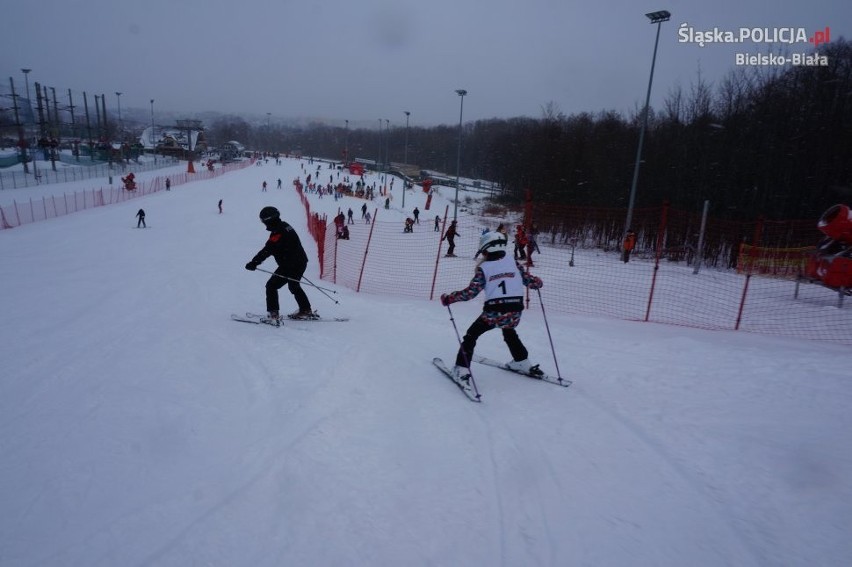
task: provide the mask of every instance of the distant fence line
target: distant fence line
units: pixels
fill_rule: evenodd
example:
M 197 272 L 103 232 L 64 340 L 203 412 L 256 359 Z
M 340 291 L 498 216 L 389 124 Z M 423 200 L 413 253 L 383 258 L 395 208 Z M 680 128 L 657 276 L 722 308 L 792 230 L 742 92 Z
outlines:
M 153 162 L 101 162 L 81 161 L 77 164 L 64 156 L 56 162 L 74 164 L 74 167 L 61 167 L 56 171 L 40 167 L 36 170 L 32 162 L 28 164 L 31 172 L 14 171 L 0 172 L 0 190 L 41 186 L 46 184 L 71 182 L 94 178 L 107 177 L 121 175 L 131 170 L 135 172 L 151 171 L 176 165 L 180 160 L 169 157 L 157 156 Z
M 22 202 L 13 201 L 12 205 L 0 207 L 0 229 L 9 229 L 26 224 L 66 215 L 82 210 L 122 202 L 166 189 L 165 179 L 169 179 L 171 188 L 190 182 L 211 179 L 236 170 L 242 169 L 252 164 L 253 159 L 225 165 L 212 171 L 205 169 L 196 173 L 183 173 L 161 176 L 142 182 L 137 182 L 137 188 L 131 191 L 118 186 L 79 191 L 69 194 L 47 196 Z

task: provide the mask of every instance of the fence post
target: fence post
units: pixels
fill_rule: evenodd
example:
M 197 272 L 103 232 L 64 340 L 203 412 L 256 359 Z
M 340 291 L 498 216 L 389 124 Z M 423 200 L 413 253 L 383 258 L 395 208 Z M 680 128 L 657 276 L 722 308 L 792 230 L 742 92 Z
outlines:
M 377 207 L 374 212 L 373 218 L 371 222 L 371 226 L 363 257 L 361 269 L 359 275 L 358 282 L 356 288 L 356 292 L 360 292 L 360 290 L 363 274 L 365 269 L 366 261 L 369 250 L 374 227 L 376 222 L 378 209 Z
M 5 213 L 2 207 L 0 207 L 0 228 L 4 229 L 8 229 L 13 228 L 11 224 L 9 224 L 6 218 Z
M 325 263 L 324 265 L 327 226 L 327 218 L 325 214 L 321 217 L 316 212 L 315 223 L 315 231 L 317 235 L 315 238 L 317 242 L 320 268 L 320 278 L 323 278 Z
M 739 330 L 745 303 L 750 280 L 751 276 L 751 273 L 747 273 L 739 307 L 736 321 L 735 325 L 734 330 Z
M 652 277 L 652 281 L 649 292 L 649 296 L 644 321 L 648 323 L 652 305 L 657 275 L 659 269 L 660 259 L 663 247 L 663 242 L 665 238 L 665 233 L 667 226 L 667 216 L 669 205 L 668 201 L 664 201 L 662 208 L 660 225 L 657 239 L 655 257 L 655 263 Z
M 439 239 L 437 253 L 430 292 L 429 301 L 433 300 L 438 268 L 440 260 L 443 239 L 443 235 L 445 232 L 449 206 L 448 204 L 445 208 L 445 212 L 443 220 L 442 229 L 439 235 Z
M 337 256 L 338 252 L 339 240 L 335 230 L 335 243 L 333 257 L 333 264 L 332 268 L 333 268 L 332 280 L 334 284 L 337 284 Z

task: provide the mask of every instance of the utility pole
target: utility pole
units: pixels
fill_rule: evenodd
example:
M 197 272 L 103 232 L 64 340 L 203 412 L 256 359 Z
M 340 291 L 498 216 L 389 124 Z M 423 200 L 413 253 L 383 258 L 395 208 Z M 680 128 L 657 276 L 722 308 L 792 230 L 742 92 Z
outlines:
M 18 106 L 18 97 L 15 92 L 13 79 L 10 76 L 10 83 L 16 127 L 17 127 L 19 135 L 19 145 L 21 153 L 21 158 L 24 165 L 24 173 L 29 173 L 27 159 L 27 151 L 26 153 L 27 140 L 25 139 L 23 127 L 20 121 Z
M 408 153 L 408 143 L 409 121 L 410 111 L 403 111 L 406 116 L 405 145 L 404 150 L 404 162 L 407 169 L 408 159 L 407 157 Z M 402 199 L 402 207 L 404 210 L 405 204 L 405 198 L 407 186 L 407 181 L 403 178 Z

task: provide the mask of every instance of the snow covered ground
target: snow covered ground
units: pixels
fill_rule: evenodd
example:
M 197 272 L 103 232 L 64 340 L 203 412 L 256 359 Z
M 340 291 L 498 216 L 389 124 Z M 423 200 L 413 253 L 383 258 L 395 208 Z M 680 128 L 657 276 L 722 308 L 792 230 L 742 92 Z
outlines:
M 242 269 L 268 234 L 256 217 L 261 207 L 274 204 L 298 230 L 312 260 L 306 276 L 320 286 L 315 246 L 305 231 L 303 210 L 290 182 L 303 173 L 296 159 L 270 163 L 122 203 L 0 231 L 0 530 L 0 565 L 166 565 L 278 566 L 282 565 L 769 566 L 845 565 L 852 556 L 852 411 L 852 354 L 847 346 L 547 313 L 561 374 L 575 382 L 568 390 L 483 366 L 473 367 L 483 403 L 471 403 L 429 363 L 433 355 L 451 360 L 458 346 L 447 309 L 434 302 L 337 290 L 338 305 L 308 288 L 313 305 L 323 314 L 349 316 L 349 323 L 287 323 L 280 329 L 231 322 L 230 312 L 262 311 L 265 275 Z M 530 309 L 518 330 L 533 358 L 552 374 L 556 370 L 542 314 Z M 498 332 L 480 338 L 477 353 L 504 360 L 509 356 Z M 462 334 L 481 308 L 481 299 L 452 306 Z M 311 198 L 313 210 L 357 209 L 361 201 Z M 425 196 L 413 191 L 406 198 L 407 211 L 383 211 L 382 218 L 398 224 Z M 94 180 L 71 186 L 45 186 L 61 192 L 98 187 Z M 146 210 L 149 229 L 137 230 L 134 215 L 140 206 Z M 286 288 L 281 295 L 284 310 L 296 307 Z

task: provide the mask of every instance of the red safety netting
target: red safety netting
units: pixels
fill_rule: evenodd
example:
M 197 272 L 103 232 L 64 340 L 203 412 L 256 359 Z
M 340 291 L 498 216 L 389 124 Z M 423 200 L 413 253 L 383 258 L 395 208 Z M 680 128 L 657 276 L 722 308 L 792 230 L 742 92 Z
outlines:
M 852 309 L 837 309 L 843 301 L 837 290 L 810 284 L 803 285 L 796 275 L 808 251 L 731 245 L 696 268 L 696 249 L 683 245 L 684 226 L 696 221 L 664 207 L 643 213 L 637 248 L 628 263 L 597 222 L 585 231 L 579 216 L 596 214 L 589 210 L 577 212 L 578 217 L 554 230 L 552 226 L 538 235 L 538 249 L 522 264 L 546 283 L 540 293 L 528 293 L 528 308 L 541 312 L 541 303 L 554 312 L 669 324 L 717 330 L 739 330 L 852 344 Z M 398 220 L 384 221 L 381 209 L 371 208 L 371 223 L 357 214 L 354 224 L 347 224 L 350 239 L 338 239 L 333 225 L 323 232 L 311 230 L 318 237 L 322 279 L 362 292 L 434 300 L 443 293 L 464 288 L 474 274 L 477 245 L 483 229 L 494 230 L 501 219 L 458 218 L 457 257 L 446 258 L 447 242 L 441 240 L 448 224 L 447 211 L 440 211 L 437 231 L 434 218 L 422 220 L 409 233 Z M 791 242 L 790 227 L 776 233 L 764 223 L 759 241 Z M 612 214 L 612 232 L 619 237 L 623 226 L 623 210 L 620 215 Z M 708 236 L 712 246 L 722 246 L 725 240 Z M 514 253 L 511 224 L 509 254 Z M 754 236 L 756 225 L 746 227 Z

